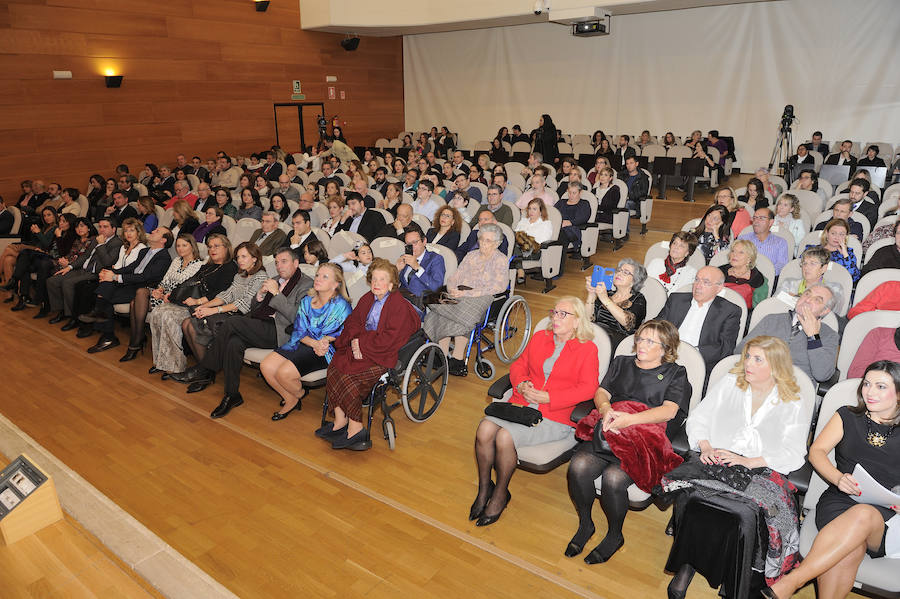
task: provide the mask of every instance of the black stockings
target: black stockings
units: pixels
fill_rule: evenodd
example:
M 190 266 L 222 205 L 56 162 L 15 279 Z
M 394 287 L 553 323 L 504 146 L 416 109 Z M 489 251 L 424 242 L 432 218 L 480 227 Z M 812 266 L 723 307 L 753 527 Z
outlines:
M 145 341 L 145 324 L 149 310 L 150 288 L 139 288 L 136 293 L 135 298 L 132 300 L 130 308 L 130 319 L 131 331 L 129 343 L 129 348 L 134 349 L 141 348 Z
M 595 479 L 602 475 L 600 502 L 607 520 L 608 530 L 605 538 L 590 554 L 600 561 L 606 561 L 620 547 L 624 540 L 622 528 L 628 509 L 627 487 L 634 481 L 616 464 L 608 462 L 593 452 L 589 444 L 585 444 L 576 453 L 570 463 L 567 475 L 569 493 L 579 518 L 579 527 L 571 543 L 582 547 L 593 534 L 595 529 L 591 516 L 591 512 L 596 492 L 594 484 Z
M 512 438 L 507 431 L 490 421 L 482 420 L 476 432 L 475 449 L 478 474 L 478 494 L 476 498 L 476 504 L 485 506 L 484 511 L 485 516 L 492 516 L 502 512 L 508 500 L 508 485 L 517 463 L 517 455 Z M 491 475 L 492 469 L 496 474 L 496 484 L 492 480 Z
M 191 324 L 191 318 L 187 318 L 182 321 L 182 329 L 184 338 L 191 350 L 198 364 L 205 357 L 206 347 L 197 340 L 196 331 Z

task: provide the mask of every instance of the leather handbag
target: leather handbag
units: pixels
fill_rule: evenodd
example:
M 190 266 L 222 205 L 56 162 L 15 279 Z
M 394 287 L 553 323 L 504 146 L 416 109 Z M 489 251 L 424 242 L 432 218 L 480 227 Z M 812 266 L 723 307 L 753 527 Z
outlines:
M 523 406 L 503 401 L 496 401 L 487 405 L 484 410 L 485 415 L 531 427 L 535 426 L 543 420 L 543 416 L 540 411 L 529 406 Z

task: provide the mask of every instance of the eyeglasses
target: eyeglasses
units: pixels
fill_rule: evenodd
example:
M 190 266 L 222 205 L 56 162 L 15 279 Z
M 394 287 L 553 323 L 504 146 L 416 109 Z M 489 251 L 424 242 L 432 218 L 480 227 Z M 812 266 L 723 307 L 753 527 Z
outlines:
M 572 316 L 575 314 L 565 311 L 552 309 L 548 311 L 549 318 L 554 319 L 563 319 L 568 316 Z
M 665 344 L 661 342 L 645 337 L 636 337 L 633 342 L 637 345 L 644 344 L 648 344 L 652 346 L 657 345 L 664 348 Z
M 614 272 L 624 274 L 629 276 L 634 277 L 634 273 L 632 271 L 626 270 L 623 268 L 617 268 Z

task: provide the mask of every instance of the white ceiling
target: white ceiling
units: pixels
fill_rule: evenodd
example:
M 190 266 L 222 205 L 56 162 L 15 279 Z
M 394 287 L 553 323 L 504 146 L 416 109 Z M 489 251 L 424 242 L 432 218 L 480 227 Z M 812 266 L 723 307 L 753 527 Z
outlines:
M 455 0 L 451 2 L 444 0 L 300 0 L 302 29 L 309 30 L 376 36 L 406 35 L 486 28 L 547 22 L 553 18 L 553 11 L 588 9 L 595 6 L 609 11 L 613 16 L 685 9 L 775 0 L 547 0 L 550 10 L 538 15 L 533 14 L 534 0 Z

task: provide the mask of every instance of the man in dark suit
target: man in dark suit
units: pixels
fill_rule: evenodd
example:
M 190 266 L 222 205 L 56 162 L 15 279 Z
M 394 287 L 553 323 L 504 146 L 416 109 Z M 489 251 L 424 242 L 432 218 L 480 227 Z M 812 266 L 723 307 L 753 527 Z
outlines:
M 373 210 L 366 209 L 363 197 L 358 192 L 348 192 L 346 196 L 346 205 L 350 216 L 339 224 L 338 230 L 345 230 L 361 234 L 369 243 L 377 237 L 379 232 L 385 225 L 385 219 L 380 213 Z
M 192 174 L 198 177 L 201 182 L 209 183 L 210 179 L 210 175 L 207 169 L 202 165 L 202 159 L 198 156 L 194 156 L 191 160 L 190 168 L 192 168 Z
M 313 286 L 313 281 L 299 270 L 300 259 L 294 250 L 284 247 L 278 250 L 275 256 L 276 277 L 266 281 L 251 302 L 250 311 L 245 315 L 234 316 L 224 321 L 210 346 L 198 365 L 174 377 L 177 381 L 189 384 L 186 392 L 191 393 L 201 391 L 214 382 L 216 374 L 220 370 L 224 372 L 224 395 L 220 403 L 211 413 L 211 418 L 220 418 L 233 408 L 243 403 L 239 388 L 244 351 L 249 348 L 275 349 L 290 340 L 293 325 L 301 300 Z
M 124 192 L 128 202 L 136 202 L 139 198 L 139 193 L 133 186 L 133 182 L 131 176 L 126 173 L 119 176 L 118 183 L 118 189 Z
M 479 248 L 479 244 L 477 236 L 478 231 L 473 227 L 468 237 L 455 251 L 459 263 L 468 253 Z M 482 226 L 486 224 L 498 224 L 495 215 L 487 206 L 481 208 L 478 214 L 478 227 Z M 508 254 L 508 242 L 505 234 L 498 248 L 501 253 Z
M 383 226 L 378 232 L 376 237 L 383 237 L 394 238 L 404 242 L 406 232 L 410 226 L 414 225 L 419 228 L 417 224 L 413 223 L 413 209 L 411 204 L 400 204 L 397 208 L 397 215 L 394 221 Z
M 387 168 L 380 166 L 375 171 L 373 176 L 374 182 L 371 188 L 379 192 L 383 197 L 386 193 L 386 190 L 389 184 L 389 183 L 386 179 L 388 172 Z
M 813 165 L 815 161 L 813 157 L 806 146 L 801 144 L 797 148 L 797 154 L 790 156 L 788 160 L 788 165 L 791 169 L 798 165 L 804 165 L 806 164 Z
M 88 349 L 88 353 L 98 353 L 118 346 L 120 343 L 114 332 L 114 308 L 116 304 L 127 303 L 134 299 L 137 289 L 141 287 L 154 287 L 161 281 L 170 266 L 172 258 L 168 250 L 174 241 L 174 236 L 168 228 L 158 227 L 148 237 L 148 247 L 141 252 L 136 260 L 127 266 L 117 269 L 102 269 L 98 276 L 100 282 L 96 289 L 97 298 L 94 313 L 82 315 L 79 319 L 85 323 L 93 323 L 93 328 L 102 334 L 96 344 Z
M 6 235 L 10 234 L 14 223 L 14 217 L 12 213 L 8 211 L 5 203 L 2 197 L 0 197 L 0 235 Z
M 263 256 L 273 255 L 278 248 L 286 244 L 287 235 L 278 226 L 276 213 L 268 211 L 263 213 L 261 221 L 261 228 L 253 232 L 249 241 L 257 245 Z
M 439 253 L 426 250 L 425 237 L 419 229 L 408 231 L 405 235 L 406 253 L 398 259 L 396 265 L 399 272 L 401 289 L 405 289 L 412 295 L 420 298 L 426 294 L 437 290 L 443 285 L 445 273 L 445 266 L 443 258 Z
M 520 125 L 517 124 L 513 126 L 512 131 L 509 142 L 513 144 L 517 142 L 530 142 L 529 136 L 522 132 Z
M 97 224 L 98 234 L 84 253 L 72 263 L 65 266 L 47 280 L 47 293 L 51 311 L 59 312 L 49 322 L 54 325 L 67 318 L 62 330 L 67 331 L 76 328 L 78 324 L 76 306 L 76 289 L 82 287 L 92 294 L 100 272 L 111 267 L 116 261 L 123 243 L 121 238 L 115 234 L 115 225 L 108 217 L 102 217 Z
M 811 137 L 811 142 L 806 144 L 808 150 L 819 152 L 824 157 L 828 156 L 829 146 L 822 141 L 822 135 L 821 131 L 815 131 Z
M 338 177 L 333 174 L 334 168 L 332 164 L 327 161 L 323 161 L 321 165 L 321 171 L 323 175 L 317 182 L 316 185 L 324 189 L 328 182 L 329 181 L 333 181 L 337 184 L 339 188 L 343 186 L 343 181 Z
M 851 171 L 855 170 L 857 163 L 857 158 L 850 153 L 852 146 L 852 141 L 848 140 L 845 140 L 841 143 L 839 152 L 829 155 L 825 160 L 824 164 L 831 165 L 848 165 Z
M 681 339 L 697 348 L 706 363 L 706 377 L 721 359 L 732 354 L 739 336 L 741 311 L 737 305 L 717 295 L 724 288 L 724 273 L 717 268 L 708 266 L 699 270 L 693 284 L 692 293 L 677 292 L 670 295 L 658 318 L 669 321 L 678 328 Z
M 266 151 L 266 165 L 262 167 L 260 174 L 268 181 L 277 182 L 279 177 L 282 173 L 282 167 L 280 163 L 276 162 L 276 154 L 272 151 Z
M 309 242 L 318 240 L 317 236 L 311 231 L 310 213 L 305 210 L 297 209 L 292 216 L 292 220 L 293 232 L 287 236 L 282 247 L 288 247 L 294 251 L 301 258 L 304 254 L 304 249 Z M 275 255 L 277 256 L 281 249 Z
M 863 178 L 857 178 L 851 184 L 848 190 L 849 199 L 853 202 L 852 210 L 861 214 L 867 218 L 870 224 L 870 230 L 875 227 L 878 220 L 878 207 L 869 196 L 870 185 L 869 181 Z
M 822 319 L 841 301 L 839 287 L 831 283 L 818 283 L 807 288 L 797 301 L 795 310 L 768 315 L 761 320 L 735 349 L 736 354 L 741 351 L 746 340 L 759 336 L 774 336 L 786 342 L 789 346 L 792 362 L 815 382 L 828 381 L 834 374 L 839 342 L 838 333 L 823 323 Z
M 137 211 L 132 207 L 128 205 L 128 197 L 123 190 L 117 190 L 113 192 L 113 204 L 106 208 L 105 216 L 110 219 L 114 227 L 119 227 L 126 218 L 138 218 Z
M 626 135 L 620 135 L 619 140 L 619 144 L 614 153 L 614 158 L 612 168 L 618 171 L 622 170 L 625 166 L 625 162 L 628 157 L 636 156 L 636 152 L 634 148 L 629 145 L 630 140 L 630 136 Z

